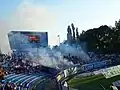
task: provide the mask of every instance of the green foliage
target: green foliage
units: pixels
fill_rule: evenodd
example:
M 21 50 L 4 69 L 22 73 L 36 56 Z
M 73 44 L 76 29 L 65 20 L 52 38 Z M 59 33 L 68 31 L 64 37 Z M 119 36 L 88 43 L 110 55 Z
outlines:
M 96 52 L 101 53 L 119 53 L 120 51 L 120 47 L 119 49 L 120 43 L 120 20 L 115 22 L 115 27 L 112 27 L 112 28 L 106 25 L 100 26 L 99 28 L 95 28 L 87 30 L 88 31 L 83 31 L 80 35 L 79 39 L 80 41 L 84 41 L 88 43 L 87 44 L 88 51 Z

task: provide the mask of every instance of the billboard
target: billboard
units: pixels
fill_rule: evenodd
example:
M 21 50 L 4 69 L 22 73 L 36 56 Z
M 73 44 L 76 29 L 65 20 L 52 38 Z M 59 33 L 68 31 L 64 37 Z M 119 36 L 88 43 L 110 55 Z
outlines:
M 46 32 L 37 32 L 23 31 L 12 31 L 8 33 L 8 37 L 11 50 L 15 51 L 13 50 L 20 51 L 26 51 L 24 50 L 32 48 L 47 47 L 48 45 L 48 33 Z

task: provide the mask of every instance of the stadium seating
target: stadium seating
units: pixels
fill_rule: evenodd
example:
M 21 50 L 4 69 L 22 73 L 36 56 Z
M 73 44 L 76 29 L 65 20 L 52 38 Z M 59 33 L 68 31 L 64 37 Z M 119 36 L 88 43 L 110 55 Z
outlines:
M 25 88 L 30 88 L 34 82 L 35 83 L 37 80 L 41 80 L 46 76 L 42 75 L 38 75 L 37 74 L 35 75 L 31 75 L 33 74 L 29 75 L 25 74 L 27 75 L 23 74 L 10 74 L 6 76 L 5 77 L 4 83 L 7 83 L 8 82 L 12 84 L 13 83 L 15 85 L 20 86 L 21 89 L 22 87 Z

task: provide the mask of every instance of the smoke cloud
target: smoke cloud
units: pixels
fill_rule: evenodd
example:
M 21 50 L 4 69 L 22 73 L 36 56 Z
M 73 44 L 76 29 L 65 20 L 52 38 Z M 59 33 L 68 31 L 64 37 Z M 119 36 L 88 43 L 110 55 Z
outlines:
M 56 17 L 54 13 L 50 12 L 47 8 L 39 6 L 37 6 L 33 3 L 27 2 L 29 1 L 24 0 L 16 9 L 9 17 L 9 19 L 5 20 L 0 20 L 0 44 L 2 49 L 5 53 L 9 51 L 10 49 L 9 47 L 7 33 L 12 30 L 18 31 L 22 31 L 26 30 L 31 31 L 48 31 L 49 35 L 49 43 L 52 45 L 56 44 L 57 38 L 56 39 L 57 34 L 56 21 Z M 32 49 L 29 51 L 29 55 L 32 59 L 32 61 L 38 64 L 41 64 L 45 66 L 53 67 L 58 68 L 62 68 L 66 66 L 69 66 L 73 63 L 66 61 L 68 60 L 64 60 L 61 53 L 59 52 L 58 52 L 43 48 L 39 48 L 41 49 Z M 70 46 L 63 45 L 62 47 L 61 45 L 61 50 L 64 50 L 65 52 L 66 53 L 71 52 L 73 56 L 75 54 L 81 56 L 83 55 L 82 51 L 79 51 L 76 49 L 72 48 L 74 47 L 68 47 Z M 18 41 L 22 38 L 20 36 L 20 39 Z M 76 50 L 78 51 L 75 52 Z M 38 54 L 35 54 L 36 53 Z M 85 54 L 84 55 L 85 57 Z
M 90 59 L 90 58 L 83 50 L 80 45 L 75 45 L 77 44 L 71 45 L 73 46 L 66 44 L 61 44 L 60 47 L 60 51 L 61 51 L 63 55 L 69 55 L 70 53 L 70 56 L 76 56 L 82 60 L 85 61 L 89 61 Z
M 74 63 L 67 61 L 69 60 L 63 59 L 63 55 L 59 52 L 54 51 L 46 48 L 38 48 L 40 49 L 35 48 L 37 49 L 32 49 L 29 53 L 29 57 L 31 58 L 33 59 L 31 59 L 35 66 L 36 65 L 41 65 L 53 68 L 60 69 L 64 69 L 69 68 L 74 65 L 72 64 Z
M 41 48 L 31 48 L 34 46 L 31 46 L 35 43 L 31 43 L 28 41 L 28 37 L 22 34 L 18 33 L 14 34 L 15 33 L 11 33 L 10 37 L 11 35 L 10 41 L 14 41 L 14 39 L 16 39 L 15 43 L 15 47 L 16 45 L 17 49 L 21 50 L 23 49 L 20 47 L 25 47 L 21 45 L 27 45 L 28 48 L 26 48 L 23 50 L 29 54 L 25 56 L 28 58 L 26 59 L 31 61 L 35 64 L 33 65 L 41 65 L 53 68 L 60 69 L 64 69 L 69 68 L 74 65 L 73 64 L 73 63 L 63 58 L 63 54 L 62 56 L 61 52 L 54 50 L 53 50 L 50 48 L 49 47 L 45 48 L 39 47 Z M 15 42 L 11 43 L 14 44 L 14 43 Z
M 7 34 L 8 32 L 13 30 L 17 31 L 17 30 L 21 31 L 21 30 L 25 31 L 23 30 L 34 31 L 47 31 L 49 34 L 49 44 L 54 45 L 55 45 L 57 40 L 56 35 L 57 31 L 56 26 L 56 17 L 54 13 L 50 12 L 47 8 L 35 5 L 34 3 L 29 1 L 29 3 L 27 0 L 23 0 L 23 2 L 21 2 L 19 6 L 18 6 L 14 12 L 11 12 L 11 16 L 10 14 L 9 19 L 5 20 L 0 20 L 0 45 L 2 49 L 2 51 L 6 53 L 7 52 L 10 50 L 8 42 Z M 54 41 L 53 39 L 54 37 Z

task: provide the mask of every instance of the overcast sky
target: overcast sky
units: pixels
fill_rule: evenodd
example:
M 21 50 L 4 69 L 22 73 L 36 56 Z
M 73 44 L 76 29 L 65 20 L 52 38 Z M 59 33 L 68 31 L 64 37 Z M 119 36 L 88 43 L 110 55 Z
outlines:
M 52 45 L 58 44 L 58 40 L 57 35 L 59 34 L 61 39 L 61 43 L 65 38 L 66 40 L 67 26 L 70 25 L 72 23 L 74 23 L 76 27 L 78 27 L 80 33 L 82 30 L 86 30 L 92 28 L 98 27 L 101 25 L 105 25 L 105 24 L 109 26 L 114 26 L 114 22 L 119 19 L 120 19 L 120 0 L 0 0 L 0 45 L 2 49 L 4 52 L 8 52 L 9 48 L 7 36 L 7 33 L 12 30 L 27 30 L 48 31 L 49 35 L 49 44 Z

